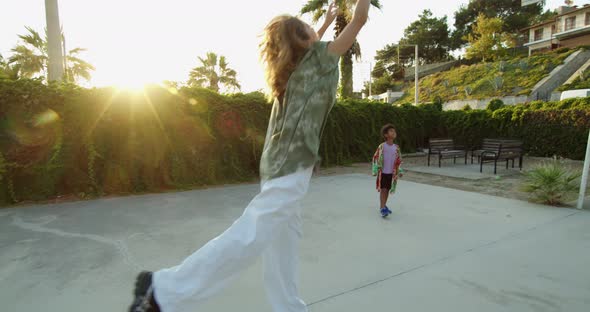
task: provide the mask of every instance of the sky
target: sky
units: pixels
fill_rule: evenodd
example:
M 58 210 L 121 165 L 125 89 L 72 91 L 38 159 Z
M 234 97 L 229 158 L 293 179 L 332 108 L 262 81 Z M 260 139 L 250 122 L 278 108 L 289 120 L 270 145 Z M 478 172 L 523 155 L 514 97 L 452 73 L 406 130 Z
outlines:
M 264 76 L 258 57 L 259 36 L 268 21 L 278 14 L 297 14 L 306 0 L 227 0 L 223 1 L 183 0 L 115 0 L 90 1 L 86 0 L 58 0 L 60 19 L 66 38 L 66 49 L 80 47 L 88 49 L 81 57 L 97 67 L 88 86 L 100 86 L 115 85 L 125 87 L 138 87 L 145 83 L 158 83 L 164 80 L 187 81 L 189 70 L 198 65 L 198 56 L 203 56 L 210 51 L 226 56 L 231 68 L 236 70 L 244 92 L 264 89 Z M 358 91 L 369 77 L 369 65 L 377 50 L 400 39 L 405 28 L 425 9 L 429 9 L 438 17 L 448 15 L 449 25 L 453 25 L 453 13 L 469 0 L 420 0 L 406 1 L 382 0 L 383 10 L 371 9 L 369 21 L 359 36 L 363 57 L 354 70 L 354 88 Z M 25 26 L 30 26 L 42 33 L 45 26 L 44 0 L 3 1 L 0 13 L 0 54 L 6 57 L 10 54 L 10 50 L 18 41 L 17 34 L 25 34 Z M 554 8 L 563 3 L 563 0 L 547 0 L 547 7 Z M 327 32 L 324 39 L 333 38 L 333 32 Z M 574 3 L 578 5 L 589 2 L 579 0 Z

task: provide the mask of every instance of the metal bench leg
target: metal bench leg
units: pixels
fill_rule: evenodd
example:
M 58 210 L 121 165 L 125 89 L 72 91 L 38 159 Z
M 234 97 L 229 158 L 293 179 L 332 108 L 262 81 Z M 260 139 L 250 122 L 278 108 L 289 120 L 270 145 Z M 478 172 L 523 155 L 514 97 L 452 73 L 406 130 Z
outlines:
M 512 162 L 512 167 L 514 170 L 515 166 L 515 160 L 513 157 Z
M 429 152 L 427 159 L 427 166 L 430 166 L 430 156 L 431 156 Z
M 439 160 L 438 163 L 440 169 L 441 166 L 442 156 L 439 156 Z
M 522 170 L 523 166 L 523 156 L 520 156 L 519 159 L 519 170 Z
M 494 175 L 498 174 L 497 173 L 497 159 L 495 159 L 494 162 Z
M 479 162 L 480 164 L 480 173 L 484 172 L 483 171 L 483 160 Z
M 506 169 L 510 168 L 509 167 L 509 159 L 506 159 Z

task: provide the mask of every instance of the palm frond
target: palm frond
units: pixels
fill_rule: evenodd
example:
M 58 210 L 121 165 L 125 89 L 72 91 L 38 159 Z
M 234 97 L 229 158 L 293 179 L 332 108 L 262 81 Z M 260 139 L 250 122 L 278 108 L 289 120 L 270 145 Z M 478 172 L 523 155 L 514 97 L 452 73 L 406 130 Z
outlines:
M 20 66 L 20 70 L 21 74 L 25 77 L 30 78 L 43 71 L 46 69 L 47 59 L 47 55 L 38 54 L 34 51 L 28 47 L 24 45 L 17 45 L 10 51 L 14 52 L 8 60 L 8 64 L 17 64 Z
M 30 45 L 41 51 L 43 51 L 46 45 L 46 41 L 41 38 L 40 34 L 30 27 L 29 26 L 25 26 L 26 29 L 29 33 L 25 35 L 18 35 L 19 38 L 25 42 L 25 43 Z
M 88 49 L 78 47 L 73 49 L 68 52 L 68 55 L 76 55 L 82 52 L 88 51 L 86 50 Z
M 326 14 L 327 10 L 323 8 L 321 9 L 317 9 L 319 10 L 314 11 L 312 19 L 315 24 L 317 22 Z
M 322 9 L 326 6 L 329 5 L 329 0 L 309 0 L 302 8 L 300 12 L 301 14 L 305 14 L 317 11 Z

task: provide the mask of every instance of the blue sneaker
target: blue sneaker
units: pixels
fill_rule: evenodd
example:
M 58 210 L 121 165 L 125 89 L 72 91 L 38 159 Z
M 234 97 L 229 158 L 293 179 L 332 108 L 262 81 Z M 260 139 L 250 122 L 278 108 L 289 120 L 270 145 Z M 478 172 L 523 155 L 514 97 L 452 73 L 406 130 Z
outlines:
M 392 214 L 392 212 L 386 205 L 385 208 L 387 212 L 388 216 L 390 214 Z
M 381 216 L 384 218 L 388 216 L 388 214 L 389 214 L 387 209 L 386 208 L 382 208 L 381 210 L 380 208 Z

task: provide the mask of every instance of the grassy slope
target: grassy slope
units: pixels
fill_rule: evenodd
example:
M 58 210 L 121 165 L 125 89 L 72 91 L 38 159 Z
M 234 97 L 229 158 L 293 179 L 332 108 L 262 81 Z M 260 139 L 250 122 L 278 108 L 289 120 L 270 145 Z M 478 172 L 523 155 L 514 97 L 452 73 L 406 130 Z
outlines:
M 564 85 L 557 89 L 560 91 L 574 90 L 581 89 L 590 89 L 590 69 L 586 69 L 581 76 L 577 77 L 572 83 Z
M 428 76 L 420 80 L 420 96 L 421 102 L 431 101 L 438 97 L 444 101 L 470 99 L 478 99 L 498 96 L 521 95 L 528 95 L 536 84 L 545 77 L 557 66 L 561 64 L 574 50 L 560 49 L 553 52 L 526 57 L 517 58 L 489 63 L 482 63 L 469 66 L 464 65 L 451 70 Z M 413 101 L 415 91 L 413 86 L 406 90 L 406 95 L 397 103 L 404 103 Z M 470 95 L 465 91 L 471 87 Z

